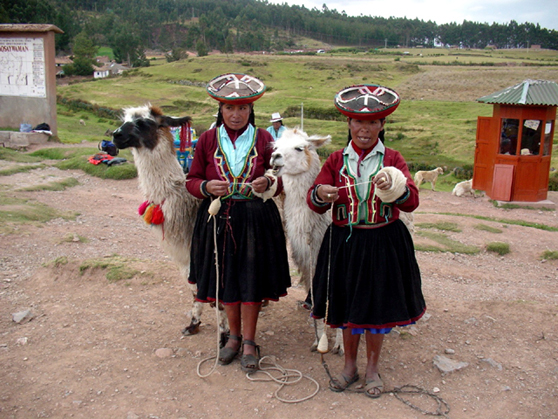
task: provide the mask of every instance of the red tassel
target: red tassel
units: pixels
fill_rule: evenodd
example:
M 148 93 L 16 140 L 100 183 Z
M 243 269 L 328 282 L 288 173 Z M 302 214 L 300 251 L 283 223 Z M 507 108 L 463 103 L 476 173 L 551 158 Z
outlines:
M 180 152 L 185 152 L 187 148 L 191 147 L 192 143 L 191 134 L 190 123 L 188 122 L 186 123 L 181 125 L 180 136 Z
M 162 210 L 160 206 L 156 205 L 153 210 L 153 212 L 151 220 L 151 224 L 158 225 L 163 223 L 164 221 L 164 215 Z

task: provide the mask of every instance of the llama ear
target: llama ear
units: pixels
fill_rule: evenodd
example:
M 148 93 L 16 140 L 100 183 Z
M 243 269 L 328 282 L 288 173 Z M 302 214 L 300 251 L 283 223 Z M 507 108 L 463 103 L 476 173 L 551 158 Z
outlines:
M 313 135 L 312 136 L 308 138 L 308 140 L 316 149 L 321 147 L 331 142 L 331 136 L 329 135 L 325 136 Z
M 189 116 L 178 118 L 161 115 L 158 119 L 159 125 L 159 126 L 166 127 L 176 127 L 188 123 L 192 121 L 192 118 Z

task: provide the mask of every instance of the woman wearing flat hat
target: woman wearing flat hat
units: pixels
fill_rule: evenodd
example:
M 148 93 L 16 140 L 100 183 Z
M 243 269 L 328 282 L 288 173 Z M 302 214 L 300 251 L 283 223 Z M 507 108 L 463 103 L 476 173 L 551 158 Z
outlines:
M 365 394 L 375 399 L 383 392 L 383 382 L 379 372 L 379 361 L 384 335 L 394 327 L 414 324 L 424 313 L 426 308 L 421 289 L 421 276 L 415 256 L 412 238 L 399 216 L 400 211 L 411 212 L 419 206 L 419 194 L 401 154 L 384 146 L 378 137 L 385 125 L 385 117 L 392 113 L 400 103 L 400 97 L 392 90 L 378 85 L 359 85 L 343 89 L 335 97 L 335 107 L 347 117 L 349 143 L 345 148 L 330 155 L 307 195 L 307 202 L 311 209 L 319 213 L 324 213 L 331 208 L 332 223 L 323 238 L 313 283 L 313 318 L 325 318 L 330 326 L 343 328 L 345 360 L 343 371 L 329 382 L 332 391 L 343 391 L 358 380 L 357 359 L 358 347 L 361 334 L 365 335 L 367 359 L 365 374 Z
M 216 278 L 215 252 L 219 261 L 218 297 L 225 307 L 230 329 L 229 339 L 218 355 L 220 364 L 229 364 L 242 352 L 241 368 L 248 372 L 258 369 L 259 349 L 255 342 L 256 328 L 262 301 L 267 300 L 275 301 L 287 294 L 287 288 L 291 286 L 285 239 L 278 209 L 272 199 L 264 201 L 253 194 L 267 191 L 274 181 L 263 174 L 269 166 L 273 142 L 271 135 L 264 129 L 257 129 L 254 124 L 253 102 L 264 94 L 265 86 L 259 79 L 243 74 L 225 74 L 210 81 L 207 88 L 208 94 L 219 102 L 219 111 L 217 117 L 217 127 L 204 132 L 198 140 L 195 156 L 186 183 L 188 191 L 195 196 L 204 200 L 197 216 L 191 250 L 191 264 L 189 281 L 198 285 L 197 300 L 210 303 L 216 299 Z M 217 215 L 208 220 L 208 209 L 213 199 L 221 200 L 221 207 Z M 216 223 L 217 249 L 214 253 L 214 223 Z M 281 192 L 281 185 L 277 185 L 277 194 Z
M 271 117 L 270 122 L 273 124 L 267 128 L 267 130 L 272 136 L 274 140 L 276 140 L 281 137 L 281 136 L 286 129 L 286 128 L 283 124 L 283 119 L 280 114 L 281 113 L 273 113 Z

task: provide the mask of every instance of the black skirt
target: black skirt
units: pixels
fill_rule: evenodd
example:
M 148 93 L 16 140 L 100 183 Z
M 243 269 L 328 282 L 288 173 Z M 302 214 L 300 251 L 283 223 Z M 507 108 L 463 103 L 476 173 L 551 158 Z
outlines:
M 206 199 L 202 204 L 197 215 L 191 247 L 191 261 L 189 282 L 197 284 L 197 300 L 204 302 L 216 301 L 216 268 L 214 248 L 214 226 L 216 220 L 217 230 L 217 251 L 219 262 L 219 300 L 225 304 L 248 303 L 260 303 L 264 300 L 276 300 L 287 294 L 287 289 L 291 284 L 286 243 L 281 219 L 275 203 L 270 199 L 264 203 L 261 199 L 243 200 L 227 199 L 223 201 L 219 213 L 208 222 L 210 199 Z
M 313 316 L 319 318 L 327 317 L 326 322 L 333 327 L 366 328 L 380 329 L 411 324 L 424 314 L 426 307 L 421 288 L 421 276 L 414 252 L 412 238 L 402 221 L 398 220 L 385 226 L 372 229 L 363 229 L 337 226 L 332 224 L 325 233 L 320 251 L 312 288 L 314 301 Z

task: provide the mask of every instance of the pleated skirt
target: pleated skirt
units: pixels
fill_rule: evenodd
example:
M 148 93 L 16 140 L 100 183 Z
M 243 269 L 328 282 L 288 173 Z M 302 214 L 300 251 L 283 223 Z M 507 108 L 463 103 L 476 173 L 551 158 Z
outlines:
M 316 318 L 326 318 L 326 322 L 333 327 L 381 329 L 411 324 L 420 318 L 426 310 L 425 302 L 421 289 L 421 274 L 416 259 L 412 238 L 402 221 L 397 220 L 385 226 L 372 229 L 361 229 L 331 225 L 326 232 L 321 246 L 312 287 L 314 304 L 311 314 Z
M 264 202 L 260 199 L 246 200 L 227 199 L 223 201 L 219 213 L 208 222 L 210 199 L 204 199 L 197 215 L 191 247 L 191 261 L 189 282 L 197 284 L 197 300 L 204 302 L 216 301 L 218 292 L 218 300 L 226 304 L 257 304 L 265 300 L 277 301 L 281 296 L 285 296 L 291 283 L 285 237 L 281 220 L 277 207 L 271 199 Z M 214 244 L 214 232 L 216 236 L 217 253 Z M 219 269 L 217 283 L 217 265 Z M 216 254 L 218 261 L 216 265 Z

